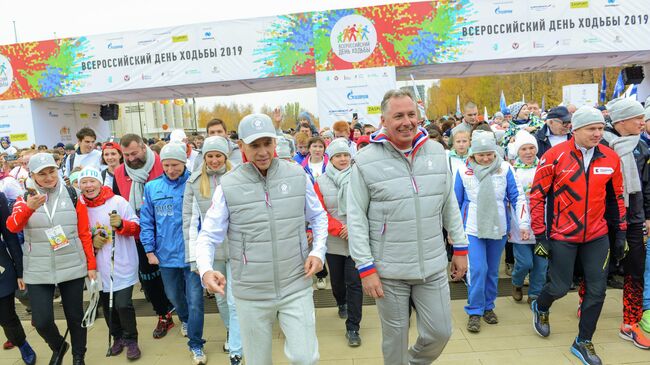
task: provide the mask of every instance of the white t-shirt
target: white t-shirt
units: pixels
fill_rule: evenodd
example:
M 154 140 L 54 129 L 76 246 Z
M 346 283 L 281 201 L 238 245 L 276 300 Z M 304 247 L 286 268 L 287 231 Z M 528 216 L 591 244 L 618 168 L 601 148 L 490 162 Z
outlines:
M 4 193 L 8 200 L 16 200 L 16 198 L 24 195 L 24 191 L 20 183 L 14 178 L 10 176 L 0 179 L 0 192 Z
M 103 246 L 101 250 L 96 250 L 96 255 L 97 269 L 101 278 L 104 292 L 110 292 L 111 248 L 111 237 L 112 231 L 109 214 L 115 209 L 123 220 L 134 221 L 139 224 L 139 219 L 127 201 L 120 196 L 116 195 L 106 201 L 104 205 L 97 207 L 88 207 L 88 214 L 91 233 L 94 235 L 97 230 L 104 230 L 109 238 L 109 243 Z M 117 291 L 133 285 L 138 282 L 138 271 L 139 265 L 137 249 L 134 236 L 124 236 L 117 234 L 115 241 L 115 257 L 113 279 L 113 291 Z
M 312 175 L 314 179 L 322 175 L 324 159 L 322 160 L 318 163 L 312 163 L 311 158 L 308 163 L 310 170 L 311 168 Z
M 565 135 L 556 135 L 550 134 L 548 135 L 549 141 L 552 147 L 556 146 L 556 145 L 561 143 L 567 141 L 567 136 Z
M 94 149 L 87 154 L 82 154 L 76 153 L 76 156 L 74 158 L 74 165 L 70 167 L 70 162 L 72 155 L 69 156 L 66 161 L 66 176 L 70 175 L 72 170 L 77 167 L 84 167 L 93 166 L 99 170 L 103 170 L 101 163 L 102 152 Z

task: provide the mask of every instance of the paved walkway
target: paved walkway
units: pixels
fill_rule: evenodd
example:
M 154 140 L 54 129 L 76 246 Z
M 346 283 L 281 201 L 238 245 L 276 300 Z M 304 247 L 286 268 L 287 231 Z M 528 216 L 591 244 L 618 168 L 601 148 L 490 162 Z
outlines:
M 465 328 L 467 318 L 463 311 L 464 300 L 453 300 L 453 335 L 442 356 L 435 364 L 452 364 L 456 365 L 487 364 L 580 364 L 570 353 L 569 347 L 577 331 L 577 320 L 576 316 L 577 294 L 573 293 L 553 305 L 551 316 L 552 336 L 543 340 L 533 332 L 531 325 L 531 315 L 527 305 L 516 303 L 509 297 L 498 298 L 496 310 L 501 323 L 494 325 L 482 324 L 482 332 L 478 334 L 468 333 Z M 355 349 L 347 347 L 344 335 L 344 322 L 339 319 L 335 308 L 317 309 L 317 325 L 320 348 L 321 364 L 330 365 L 381 365 L 381 332 L 376 306 L 364 306 L 361 335 L 364 342 L 361 347 Z M 177 326 L 163 339 L 155 340 L 150 336 L 156 321 L 155 317 L 139 317 L 140 341 L 143 357 L 135 363 L 127 361 L 125 355 L 113 358 L 104 357 L 107 345 L 107 328 L 102 318 L 88 332 L 88 349 L 86 363 L 90 365 L 104 364 L 173 365 L 191 364 L 189 352 Z M 621 290 L 610 289 L 594 340 L 598 353 L 606 364 L 650 364 L 650 351 L 637 349 L 630 343 L 619 338 L 617 333 L 621 320 Z M 225 331 L 217 314 L 207 314 L 204 334 L 209 364 L 228 364 L 228 356 L 220 351 L 225 337 Z M 40 356 L 38 363 L 42 364 L 48 362 L 51 353 L 29 322 L 23 322 L 28 334 L 28 339 Z M 276 325 L 274 345 L 274 364 L 287 364 L 283 351 L 282 335 Z M 21 364 L 18 350 L 0 351 L 0 365 Z M 414 320 L 411 332 L 411 343 L 416 336 Z M 71 357 L 68 353 L 64 364 L 71 364 Z M 66 328 L 62 321 L 57 321 L 60 328 Z

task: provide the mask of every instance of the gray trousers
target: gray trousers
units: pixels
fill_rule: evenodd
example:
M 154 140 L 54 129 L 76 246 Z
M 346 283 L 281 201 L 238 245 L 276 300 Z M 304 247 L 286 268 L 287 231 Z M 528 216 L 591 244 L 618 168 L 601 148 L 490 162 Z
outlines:
M 285 338 L 284 352 L 290 363 L 296 365 L 310 365 L 317 364 L 319 359 L 318 344 L 315 326 L 315 312 L 313 300 L 313 290 L 311 286 L 305 289 L 281 299 L 275 300 L 262 300 L 258 301 L 235 298 L 235 304 L 239 319 L 244 356 L 247 364 L 262 365 L 272 365 L 272 332 L 274 324 L 277 318 Z
M 382 326 L 382 348 L 384 360 L 384 364 L 397 365 L 411 365 L 430 364 L 441 354 L 451 335 L 451 303 L 447 275 L 444 271 L 429 277 L 424 280 L 405 280 L 381 279 L 384 297 L 376 301 Z M 413 299 L 416 309 L 418 336 L 415 344 L 409 349 L 408 345 L 409 323 L 409 298 Z

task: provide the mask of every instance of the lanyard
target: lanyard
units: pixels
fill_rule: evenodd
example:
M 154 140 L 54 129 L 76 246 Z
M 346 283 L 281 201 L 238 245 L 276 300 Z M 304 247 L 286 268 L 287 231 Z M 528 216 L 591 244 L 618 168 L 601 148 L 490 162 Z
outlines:
M 50 215 L 50 212 L 47 206 L 47 200 L 43 206 L 45 212 L 48 217 L 51 224 L 53 223 L 53 219 L 57 209 L 59 200 L 61 196 L 63 193 L 63 186 L 60 181 L 60 186 L 59 193 L 54 203 L 53 209 Z

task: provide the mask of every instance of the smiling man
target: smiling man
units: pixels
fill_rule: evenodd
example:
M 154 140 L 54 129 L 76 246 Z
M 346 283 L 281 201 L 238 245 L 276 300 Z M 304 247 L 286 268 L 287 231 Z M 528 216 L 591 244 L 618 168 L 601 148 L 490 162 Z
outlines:
M 78 142 L 78 147 L 75 153 L 70 155 L 66 162 L 65 171 L 65 175 L 69 176 L 75 168 L 82 168 L 91 166 L 100 169 L 101 163 L 101 151 L 95 150 L 95 144 L 97 137 L 95 132 L 92 128 L 83 127 L 76 134 Z
M 299 165 L 275 158 L 275 152 L 277 135 L 271 119 L 263 114 L 252 114 L 243 118 L 238 126 L 239 145 L 246 158 L 243 164 L 226 174 L 213 195 L 212 206 L 206 214 L 196 245 L 197 265 L 204 285 L 210 290 L 223 295 L 226 281 L 222 273 L 213 270 L 215 247 L 228 240 L 228 249 L 233 275 L 229 275 L 228 287 L 233 293 L 239 318 L 244 354 L 247 364 L 272 364 L 271 350 L 273 325 L 277 317 L 286 339 L 285 354 L 292 364 L 316 364 L 319 358 L 318 345 L 315 330 L 315 316 L 311 275 L 322 270 L 325 256 L 328 224 L 327 216 L 305 172 Z M 308 246 L 304 225 L 309 222 L 313 230 L 313 244 Z
M 451 267 L 452 277 L 461 278 L 466 273 L 468 241 L 464 231 L 457 201 L 453 191 L 452 177 L 447 165 L 445 152 L 441 145 L 429 139 L 425 130 L 418 127 L 416 104 L 409 93 L 401 90 L 393 90 L 386 93 L 381 104 L 382 129 L 371 136 L 371 143 L 356 155 L 347 194 L 348 230 L 350 253 L 360 274 L 364 292 L 376 299 L 382 326 L 384 364 L 429 364 L 441 354 L 451 335 L 451 317 L 450 298 L 447 274 L 447 257 L 442 227 L 446 228 L 454 245 L 454 254 Z M 413 299 L 417 314 L 418 339 L 411 348 L 407 350 L 409 325 L 409 299 Z

